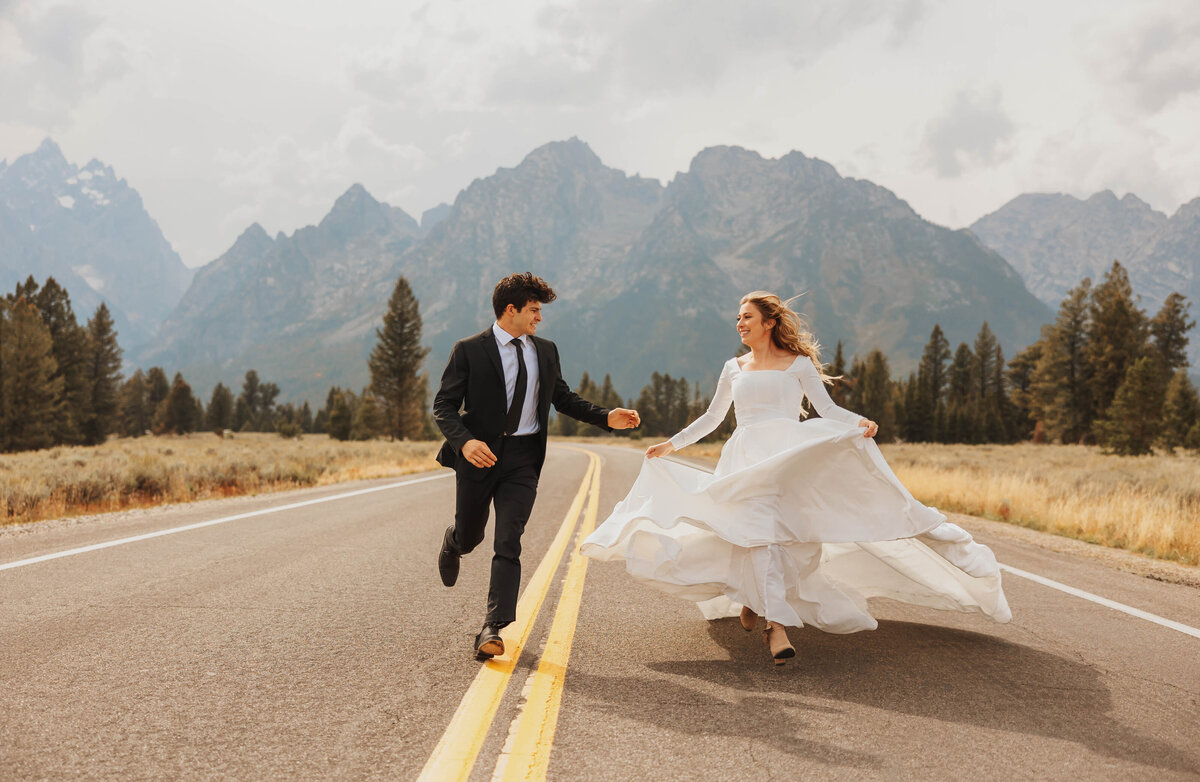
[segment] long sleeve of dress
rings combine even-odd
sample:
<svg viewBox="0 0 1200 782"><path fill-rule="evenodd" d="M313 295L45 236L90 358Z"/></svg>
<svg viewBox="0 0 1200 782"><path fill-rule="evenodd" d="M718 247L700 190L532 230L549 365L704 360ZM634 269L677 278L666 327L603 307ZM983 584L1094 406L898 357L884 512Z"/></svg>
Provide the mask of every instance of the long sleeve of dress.
<svg viewBox="0 0 1200 782"><path fill-rule="evenodd" d="M728 361L723 368L712 399L706 412L669 440L677 451L696 442L716 429L724 420L733 401L732 384L732 369Z"/></svg>
<svg viewBox="0 0 1200 782"><path fill-rule="evenodd" d="M809 400L818 414L823 418L842 422L856 427L863 416L845 409L835 404L828 393L825 385L821 380L818 372L812 361L807 359L798 361L794 365L796 374L800 382L805 395Z"/></svg>

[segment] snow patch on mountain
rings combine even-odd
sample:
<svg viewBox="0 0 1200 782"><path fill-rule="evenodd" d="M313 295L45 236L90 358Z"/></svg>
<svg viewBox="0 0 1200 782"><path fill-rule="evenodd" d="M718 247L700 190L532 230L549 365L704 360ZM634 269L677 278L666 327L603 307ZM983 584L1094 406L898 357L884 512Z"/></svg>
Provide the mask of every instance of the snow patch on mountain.
<svg viewBox="0 0 1200 782"><path fill-rule="evenodd" d="M105 286L105 282L98 271L90 265L84 264L85 265L73 266L72 270L79 276L94 290L98 292L102 291Z"/></svg>

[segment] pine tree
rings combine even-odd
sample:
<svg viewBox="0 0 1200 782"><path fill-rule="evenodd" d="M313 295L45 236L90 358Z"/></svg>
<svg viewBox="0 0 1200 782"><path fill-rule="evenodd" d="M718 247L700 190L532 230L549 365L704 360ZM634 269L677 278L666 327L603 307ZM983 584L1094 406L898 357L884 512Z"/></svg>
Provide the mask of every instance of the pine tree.
<svg viewBox="0 0 1200 782"><path fill-rule="evenodd" d="M1091 374L1093 413L1095 417L1103 417L1115 397L1117 389L1124 381L1129 369L1146 351L1147 335L1147 318L1138 306L1126 270L1119 262L1115 261L1103 281L1093 290L1089 306L1089 323L1087 347L1087 358Z"/></svg>
<svg viewBox="0 0 1200 782"><path fill-rule="evenodd" d="M52 338L57 369L56 376L64 379L61 412L56 418L55 442L73 444L83 443L96 444L87 432L93 394L88 374L91 349L87 330L80 326L72 309L68 293L50 276L39 290L32 277L23 286L29 301L35 305Z"/></svg>
<svg viewBox="0 0 1200 782"><path fill-rule="evenodd" d="M152 428L153 411L148 400L149 385L145 374L139 369L126 380L121 389L121 431L125 436L140 437Z"/></svg>
<svg viewBox="0 0 1200 782"><path fill-rule="evenodd" d="M146 372L147 386L147 404L150 412L151 420L150 429L155 432L162 430L166 415L166 399L170 391L171 385L167 378L164 370L160 367L152 367Z"/></svg>
<svg viewBox="0 0 1200 782"><path fill-rule="evenodd" d="M651 376L651 382L642 388L634 408L639 411L645 436L652 437L670 436L675 433L665 433L665 427L660 414L662 375L655 371Z"/></svg>
<svg viewBox="0 0 1200 782"><path fill-rule="evenodd" d="M234 399L230 389L219 382L214 388L210 400L206 416L205 428L210 431L222 431L233 427L233 415Z"/></svg>
<svg viewBox="0 0 1200 782"><path fill-rule="evenodd" d="M916 413L919 406L919 384L916 372L910 372L908 378L897 383L893 406L896 430L900 438L907 442L917 442L925 435Z"/></svg>
<svg viewBox="0 0 1200 782"><path fill-rule="evenodd" d="M275 383L263 383L255 369L250 369L245 374L242 389L235 403L233 415L233 430L242 431L268 432L275 430L275 401L281 391Z"/></svg>
<svg viewBox="0 0 1200 782"><path fill-rule="evenodd" d="M1062 302L1054 324L1043 328L1037 362L1030 376L1029 398L1031 414L1035 421L1040 422L1047 438L1068 443L1081 443L1089 436L1094 415L1089 339L1091 328L1088 302L1091 297L1091 282L1086 277Z"/></svg>
<svg viewBox="0 0 1200 782"><path fill-rule="evenodd" d="M24 283L18 283L13 293L8 298L8 302L11 304L22 298L37 307L37 298L40 288L34 277L31 275L27 277Z"/></svg>
<svg viewBox="0 0 1200 782"><path fill-rule="evenodd" d="M329 433L329 419L336 401L336 396L341 392L338 387L334 386L329 389L324 405L316 412L313 422L313 433Z"/></svg>
<svg viewBox="0 0 1200 782"><path fill-rule="evenodd" d="M1178 447L1197 447L1189 443L1189 434L1200 422L1200 395L1184 369L1177 369L1166 389L1163 406L1162 425L1157 443L1170 452Z"/></svg>
<svg viewBox="0 0 1200 782"><path fill-rule="evenodd" d="M259 390L259 408L255 416L253 430L260 432L270 432L276 430L276 400L281 392L276 383L267 382L260 385Z"/></svg>
<svg viewBox="0 0 1200 782"><path fill-rule="evenodd" d="M190 387L183 378L181 373L177 373L174 378L169 392L163 404L163 418L160 431L166 433L185 434L195 430L196 424L196 409L194 396Z"/></svg>
<svg viewBox="0 0 1200 782"><path fill-rule="evenodd" d="M375 397L368 389L364 389L356 409L353 412L349 437L353 440L369 440L386 433L387 424L382 406Z"/></svg>
<svg viewBox="0 0 1200 782"><path fill-rule="evenodd" d="M611 379L611 375L606 374L595 401L599 405L607 409L611 409L625 406L622 396L616 390Z"/></svg>
<svg viewBox="0 0 1200 782"><path fill-rule="evenodd" d="M260 384L259 376L255 370L251 369L246 372L241 392L236 401L234 416L234 429L238 431L251 431L253 427L259 410L260 396L259 388Z"/></svg>
<svg viewBox="0 0 1200 782"><path fill-rule="evenodd" d="M313 414L309 403L306 399L302 406L299 417L299 424L303 432L310 433L314 431L313 427L314 423L313 418Z"/></svg>
<svg viewBox="0 0 1200 782"><path fill-rule="evenodd" d="M975 358L970 347L965 343L960 343L954 354L953 360L947 371L947 385L948 397L946 419L946 425L942 430L942 442L972 442L974 438L971 422L971 400L974 387L974 368Z"/></svg>
<svg viewBox="0 0 1200 782"><path fill-rule="evenodd" d="M993 377L992 381L993 397L991 408L995 414L995 422L989 422L987 432L987 442L1012 442L1013 408L1006 385L1005 360L1002 347L997 343L993 365Z"/></svg>
<svg viewBox="0 0 1200 782"><path fill-rule="evenodd" d="M940 441L945 417L945 405L943 397L947 380L946 364L951 358L950 346L940 326L935 324L918 367L916 397L915 402L910 409L909 416L913 421L914 439L920 441Z"/></svg>
<svg viewBox="0 0 1200 782"><path fill-rule="evenodd" d="M383 326L375 331L378 341L370 356L371 388L380 403L388 435L395 439L415 439L423 435L426 412L426 378L419 371L429 349L422 346L422 323L418 302L407 280L402 276L397 279L383 319Z"/></svg>
<svg viewBox="0 0 1200 782"><path fill-rule="evenodd" d="M594 380L592 380L587 372L584 372L579 385L575 391L580 397L590 400L595 400L598 395L598 388ZM580 424L574 428L577 436L592 437L602 434L604 430L588 425ZM565 420L566 416L559 416Z"/></svg>
<svg viewBox="0 0 1200 782"><path fill-rule="evenodd" d="M836 346L834 359L827 373L836 380L829 388L829 394L836 405L847 407L848 385L845 376L847 372L847 367L843 349L843 342L839 340Z"/></svg>
<svg viewBox="0 0 1200 782"><path fill-rule="evenodd" d="M342 441L350 439L352 420L352 414L344 391L335 387L330 391L328 422L328 433L331 438Z"/></svg>
<svg viewBox="0 0 1200 782"><path fill-rule="evenodd" d="M1188 331L1196 325L1195 321L1188 318L1189 303L1185 296L1173 291L1168 296L1162 308L1150 321L1149 328L1154 349L1158 356L1159 364L1169 376L1177 370L1188 366L1187 347L1189 342Z"/></svg>
<svg viewBox="0 0 1200 782"><path fill-rule="evenodd" d="M85 444L96 445L104 442L109 434L118 428L120 403L121 367L121 353L113 321L106 305L102 301L87 324L87 360L85 366L85 378L89 394L87 405L83 411L82 430Z"/></svg>
<svg viewBox="0 0 1200 782"><path fill-rule="evenodd" d="M868 356L863 368L861 383L862 407L857 411L863 416L875 421L879 425L878 442L889 442L895 437L895 429L891 406L892 390L887 360L882 351L875 349Z"/></svg>
<svg viewBox="0 0 1200 782"><path fill-rule="evenodd" d="M862 412L863 407L862 382L865 369L865 365L855 354L851 360L846 376L845 404L840 405L850 410Z"/></svg>
<svg viewBox="0 0 1200 782"><path fill-rule="evenodd" d="M1124 455L1138 455L1150 453L1152 445L1158 435L1161 424L1159 417L1163 402L1163 390L1160 382L1161 370L1152 356L1146 356L1137 360L1129 369L1104 417L1097 420L1094 426L1096 436L1099 443L1117 453Z"/></svg>
<svg viewBox="0 0 1200 782"><path fill-rule="evenodd" d="M986 320L976 338L973 349L973 388L970 401L971 415L972 442L989 442L998 439L1000 427L999 412L996 406L996 390L994 386L996 375L994 363L998 343Z"/></svg>
<svg viewBox="0 0 1200 782"><path fill-rule="evenodd" d="M1032 439L1035 423L1032 413L1031 388L1033 372L1040 358L1044 342L1038 341L1027 347L1015 355L1008 365L1006 376L1008 386L1011 390L1010 401L1010 413L1006 418L1007 427L1011 438L1018 440Z"/></svg>
<svg viewBox="0 0 1200 782"><path fill-rule="evenodd" d="M54 358L52 337L35 306L20 295L10 304L5 305L6 312L0 330L0 408L5 413L0 434L0 447L13 451L43 448L54 444L56 435L56 418L61 412L64 381L57 373L57 365Z"/></svg>

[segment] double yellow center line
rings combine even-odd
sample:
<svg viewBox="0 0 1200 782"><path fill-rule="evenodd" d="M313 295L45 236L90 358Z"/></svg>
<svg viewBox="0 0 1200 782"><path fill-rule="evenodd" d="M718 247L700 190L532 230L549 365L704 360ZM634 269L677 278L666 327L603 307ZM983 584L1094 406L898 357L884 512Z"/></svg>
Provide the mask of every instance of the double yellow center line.
<svg viewBox="0 0 1200 782"><path fill-rule="evenodd" d="M587 501L587 511L578 535L581 541L595 528L601 467L598 455L582 450L589 458L589 465L579 489L545 557L540 562L518 603L515 622L502 630L506 653L483 664L418 778L423 781L466 780L471 773L536 619ZM525 703L514 722L508 740L496 766L493 780L545 779L582 594L587 561L575 547L546 645L536 671L529 678Z"/></svg>

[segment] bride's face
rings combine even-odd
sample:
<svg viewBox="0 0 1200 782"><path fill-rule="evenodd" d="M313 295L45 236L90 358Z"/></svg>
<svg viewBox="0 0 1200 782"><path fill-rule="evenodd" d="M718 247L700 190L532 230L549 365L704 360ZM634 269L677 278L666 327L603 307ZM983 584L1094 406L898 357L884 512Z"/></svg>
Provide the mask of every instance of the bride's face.
<svg viewBox="0 0 1200 782"><path fill-rule="evenodd" d="M736 327L742 342L749 345L756 344L769 337L771 329L775 324L774 320L764 320L760 311L756 305L750 302L746 302L740 307L736 323Z"/></svg>

